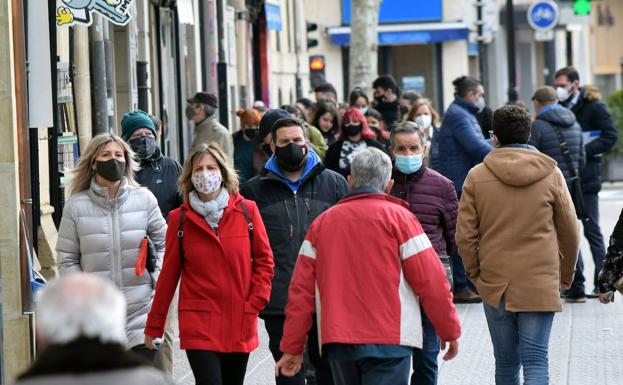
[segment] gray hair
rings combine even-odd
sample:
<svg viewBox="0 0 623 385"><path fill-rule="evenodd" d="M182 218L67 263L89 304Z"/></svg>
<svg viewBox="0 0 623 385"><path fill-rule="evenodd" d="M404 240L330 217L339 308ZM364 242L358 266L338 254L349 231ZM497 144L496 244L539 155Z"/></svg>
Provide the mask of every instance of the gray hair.
<svg viewBox="0 0 623 385"><path fill-rule="evenodd" d="M354 157L351 163L351 173L353 188L365 186L369 186L381 191L385 190L391 178L392 168L392 163L389 156L377 148L369 147L362 151Z"/></svg>
<svg viewBox="0 0 623 385"><path fill-rule="evenodd" d="M126 321L126 302L122 293L111 283L96 276L84 273L74 273L53 281L38 295L36 304L37 326L40 335L47 344L67 344L81 337L95 338L104 343L118 343L124 345L126 341L125 325Z"/></svg>
<svg viewBox="0 0 623 385"><path fill-rule="evenodd" d="M395 144L394 140L397 134L411 134L415 133L419 136L420 140L420 145L424 146L426 142L425 140L425 136L423 131L417 123L409 121L405 121L394 125L394 126L390 134L390 141L392 148Z"/></svg>

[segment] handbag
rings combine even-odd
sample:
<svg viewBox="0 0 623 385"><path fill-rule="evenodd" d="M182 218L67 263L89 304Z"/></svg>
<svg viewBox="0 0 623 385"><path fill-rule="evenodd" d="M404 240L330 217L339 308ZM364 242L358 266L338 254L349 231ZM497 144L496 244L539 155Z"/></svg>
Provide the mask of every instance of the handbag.
<svg viewBox="0 0 623 385"><path fill-rule="evenodd" d="M569 186L569 190L575 209L577 218L583 221L587 221L588 219L585 213L583 196L581 186L581 181L577 171L573 164L570 153L568 149L563 135L559 127L552 125L553 128L558 138L561 151L571 175L571 181Z"/></svg>

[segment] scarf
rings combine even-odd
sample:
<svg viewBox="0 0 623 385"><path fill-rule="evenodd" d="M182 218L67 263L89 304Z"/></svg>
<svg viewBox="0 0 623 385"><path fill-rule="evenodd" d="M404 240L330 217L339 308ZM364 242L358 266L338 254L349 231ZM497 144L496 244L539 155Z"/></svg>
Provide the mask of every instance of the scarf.
<svg viewBox="0 0 623 385"><path fill-rule="evenodd" d="M227 207L229 199L229 194L226 189L222 188L216 199L205 202L200 199L196 191L194 190L189 193L189 201L192 208L205 219L208 224L214 229L218 228L218 224L223 214L224 208Z"/></svg>

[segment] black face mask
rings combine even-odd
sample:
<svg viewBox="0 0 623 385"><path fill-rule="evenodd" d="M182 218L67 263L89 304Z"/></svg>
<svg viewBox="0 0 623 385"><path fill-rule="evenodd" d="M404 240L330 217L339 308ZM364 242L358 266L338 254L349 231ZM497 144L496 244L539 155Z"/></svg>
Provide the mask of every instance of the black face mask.
<svg viewBox="0 0 623 385"><path fill-rule="evenodd" d="M350 137L355 136L361 133L362 129L362 125L360 124L356 125L348 124L350 125L345 125L343 129L343 134L344 132L345 136Z"/></svg>
<svg viewBox="0 0 623 385"><path fill-rule="evenodd" d="M403 115L407 114L409 111L408 107L404 106L400 106L399 109L400 109L400 113Z"/></svg>
<svg viewBox="0 0 623 385"><path fill-rule="evenodd" d="M254 139L257 136L258 130L257 128L246 128L248 129L244 129L243 132L246 137L250 139Z"/></svg>
<svg viewBox="0 0 623 385"><path fill-rule="evenodd" d="M144 160L152 156L156 150L157 146L156 142L156 138L148 136L144 136L134 139L130 140L129 143L132 149L137 155L140 160Z"/></svg>
<svg viewBox="0 0 623 385"><path fill-rule="evenodd" d="M262 150L265 154L269 156L269 157L273 155L273 153L269 143L263 143L262 146Z"/></svg>
<svg viewBox="0 0 623 385"><path fill-rule="evenodd" d="M290 172L294 172L299 170L303 167L304 163L307 153L305 145L300 145L293 143L289 143L288 145L281 147L275 146L275 156L277 159L278 163L282 170Z"/></svg>
<svg viewBox="0 0 623 385"><path fill-rule="evenodd" d="M373 98L377 101L376 102L380 104L385 102L385 96L383 95L378 95L380 96L376 96Z"/></svg>
<svg viewBox="0 0 623 385"><path fill-rule="evenodd" d="M114 158L106 161L96 161L96 173L106 180L113 182L120 180L123 176L125 172L126 166L125 161L120 161Z"/></svg>

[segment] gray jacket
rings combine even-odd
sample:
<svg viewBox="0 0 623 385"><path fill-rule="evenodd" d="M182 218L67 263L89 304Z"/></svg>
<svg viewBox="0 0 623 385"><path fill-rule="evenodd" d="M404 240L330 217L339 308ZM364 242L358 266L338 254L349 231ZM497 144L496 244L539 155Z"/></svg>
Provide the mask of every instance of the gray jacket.
<svg viewBox="0 0 623 385"><path fill-rule="evenodd" d="M170 381L166 380L162 372L154 368L146 367L137 367L133 368L82 374L68 374L46 375L28 378L18 381L13 385L113 385L168 385L172 384Z"/></svg>
<svg viewBox="0 0 623 385"><path fill-rule="evenodd" d="M213 115L205 119L196 125L194 132L194 137L191 146L191 148L201 143L209 143L213 142L217 143L228 157L229 162L233 164L233 139L229 130L222 125L220 123Z"/></svg>
<svg viewBox="0 0 623 385"><path fill-rule="evenodd" d="M67 201L63 212L56 249L58 256L59 271L62 275L82 271L95 274L113 281L124 294L127 304L127 346L132 347L143 343L146 320L153 299L155 284L161 268L167 227L154 196L147 188L128 186L127 179L123 178L116 199L109 202L107 188L98 185L93 177L90 189L76 194ZM145 236L149 237L154 244L158 253L157 267L153 275L148 272L141 276L135 275L135 267L141 243Z"/></svg>

